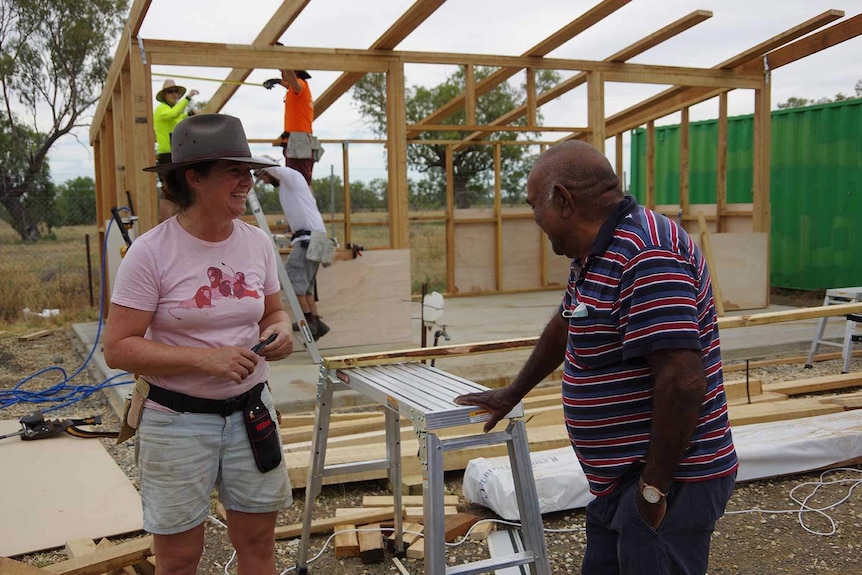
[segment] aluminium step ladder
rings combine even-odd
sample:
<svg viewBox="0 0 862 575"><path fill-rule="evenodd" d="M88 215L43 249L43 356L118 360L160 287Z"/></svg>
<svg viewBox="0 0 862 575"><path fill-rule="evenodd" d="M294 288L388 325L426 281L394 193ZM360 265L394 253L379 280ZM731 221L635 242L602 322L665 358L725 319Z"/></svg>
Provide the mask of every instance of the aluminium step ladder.
<svg viewBox="0 0 862 575"><path fill-rule="evenodd" d="M862 322L862 314L850 314L846 316L844 341L840 343L823 339L829 317L822 317L818 323L818 330L812 343L805 367L810 369L813 365L813 361L818 345L841 347L843 360L842 373L848 373L852 352L852 342L857 341L862 341L862 336L855 334L856 323ZM824 300L823 306L862 302L862 285L857 287L837 288L827 290Z"/></svg>
<svg viewBox="0 0 862 575"><path fill-rule="evenodd" d="M442 429L487 421L489 412L474 406L463 406L452 403L454 398L465 393L484 391L488 388L421 363L403 363L345 368L328 368L324 359L319 378L315 423L316 431L312 441L304 510L302 535L297 556L297 572L302 575L308 574L307 558L314 501L320 493L323 477L373 469L387 469L393 490L395 545L396 552L403 553L400 424L401 415L411 421L419 441L419 455L423 471L424 571L426 575L464 575L489 572L497 568L524 565L534 575L551 575L535 483L530 460L522 406L520 402L507 416L510 421L505 431L441 439L436 433ZM444 452L499 443L507 444L522 526L523 550L503 556L455 566L446 566L444 532ZM334 387L345 387L356 391L385 408L386 457L380 460L325 466L327 439Z"/></svg>

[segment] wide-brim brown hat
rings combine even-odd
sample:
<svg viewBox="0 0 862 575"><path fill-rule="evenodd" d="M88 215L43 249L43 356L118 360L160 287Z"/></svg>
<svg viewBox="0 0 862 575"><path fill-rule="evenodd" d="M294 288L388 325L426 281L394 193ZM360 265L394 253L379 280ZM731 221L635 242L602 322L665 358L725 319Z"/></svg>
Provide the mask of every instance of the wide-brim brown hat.
<svg viewBox="0 0 862 575"><path fill-rule="evenodd" d="M185 119L176 126L172 134L171 149L172 163L156 165L144 168L144 171L163 173L185 166L211 161L221 160L245 163L252 169L275 166L279 164L268 159L252 156L242 124L238 118L223 114L199 114Z"/></svg>
<svg viewBox="0 0 862 575"><path fill-rule="evenodd" d="M165 99L165 91L171 88L179 89L180 93L177 98L181 98L186 92L186 87L176 85L174 81L170 79L164 81L162 89L156 94L155 99L160 102L167 103Z"/></svg>

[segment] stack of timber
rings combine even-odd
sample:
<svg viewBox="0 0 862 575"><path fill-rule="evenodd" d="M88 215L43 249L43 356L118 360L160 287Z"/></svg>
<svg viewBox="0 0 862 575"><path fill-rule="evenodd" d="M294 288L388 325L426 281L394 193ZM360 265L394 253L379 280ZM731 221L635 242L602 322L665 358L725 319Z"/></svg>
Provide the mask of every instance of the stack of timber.
<svg viewBox="0 0 862 575"><path fill-rule="evenodd" d="M862 393L814 395L862 386L862 371L845 374L818 377L778 383L765 383L757 379L738 379L725 381L731 423L735 426L828 414L862 407ZM385 458L384 416L381 410L358 413L332 413L325 460L327 466ZM558 384L533 390L523 401L530 448L532 452L568 446L569 442L564 424L560 399L560 388ZM315 429L313 415L283 416L282 431L285 459L293 488L302 488L306 486L311 440ZM422 471L417 454L419 446L412 425L404 420L401 428L402 474L404 478L421 477ZM444 454L444 470L464 470L470 460L477 457L493 457L507 454L505 445L473 447ZM325 476L323 480L325 485L386 478L386 469L381 469ZM483 423L440 430L439 436L445 438L480 434Z"/></svg>
<svg viewBox="0 0 862 575"><path fill-rule="evenodd" d="M152 550L153 540L151 535L116 544L104 538L98 544L90 539L74 539L66 541L66 560L39 568L0 556L0 573L12 575L99 575L107 573L129 575L140 573L147 575L155 575L155 563Z"/></svg>

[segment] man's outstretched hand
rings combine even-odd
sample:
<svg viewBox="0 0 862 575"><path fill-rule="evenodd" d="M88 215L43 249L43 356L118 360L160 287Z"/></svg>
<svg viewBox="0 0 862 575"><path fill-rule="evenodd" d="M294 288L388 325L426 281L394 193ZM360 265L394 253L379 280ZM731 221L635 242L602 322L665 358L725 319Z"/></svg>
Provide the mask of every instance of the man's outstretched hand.
<svg viewBox="0 0 862 575"><path fill-rule="evenodd" d="M518 403L522 399L515 394L508 388L490 390L482 392L466 394L456 397L453 401L459 405L472 405L480 407L487 410L491 415L490 419L484 424L484 432L488 432L492 430L500 420L504 418Z"/></svg>
<svg viewBox="0 0 862 575"><path fill-rule="evenodd" d="M270 78L272 79L268 79L263 82L263 87L264 87L269 90L273 88L276 85L280 85L281 83L281 78Z"/></svg>

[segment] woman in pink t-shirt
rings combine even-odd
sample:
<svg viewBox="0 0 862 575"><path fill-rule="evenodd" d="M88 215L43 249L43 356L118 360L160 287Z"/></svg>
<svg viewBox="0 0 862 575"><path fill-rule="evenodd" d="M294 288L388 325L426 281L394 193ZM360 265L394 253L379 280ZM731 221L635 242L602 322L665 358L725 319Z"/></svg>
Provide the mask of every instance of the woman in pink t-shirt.
<svg viewBox="0 0 862 575"><path fill-rule="evenodd" d="M283 463L275 409L268 388L269 362L287 357L292 351L291 322L280 300L276 255L268 234L237 219L246 210L246 197L252 185L250 170L273 165L270 161L252 157L239 119L221 114L204 114L185 119L174 129L172 162L145 169L164 173L169 182L170 199L180 207L178 213L137 238L128 250L116 277L103 347L108 366L140 374L136 391L147 398L139 420L130 422L137 430L138 462L145 529L154 534L154 548L161 569L170 573L194 575L204 547L204 522L209 514L211 492L215 487L227 512L228 529L241 572L275 575L274 532L277 512L291 504L291 489Z"/></svg>

